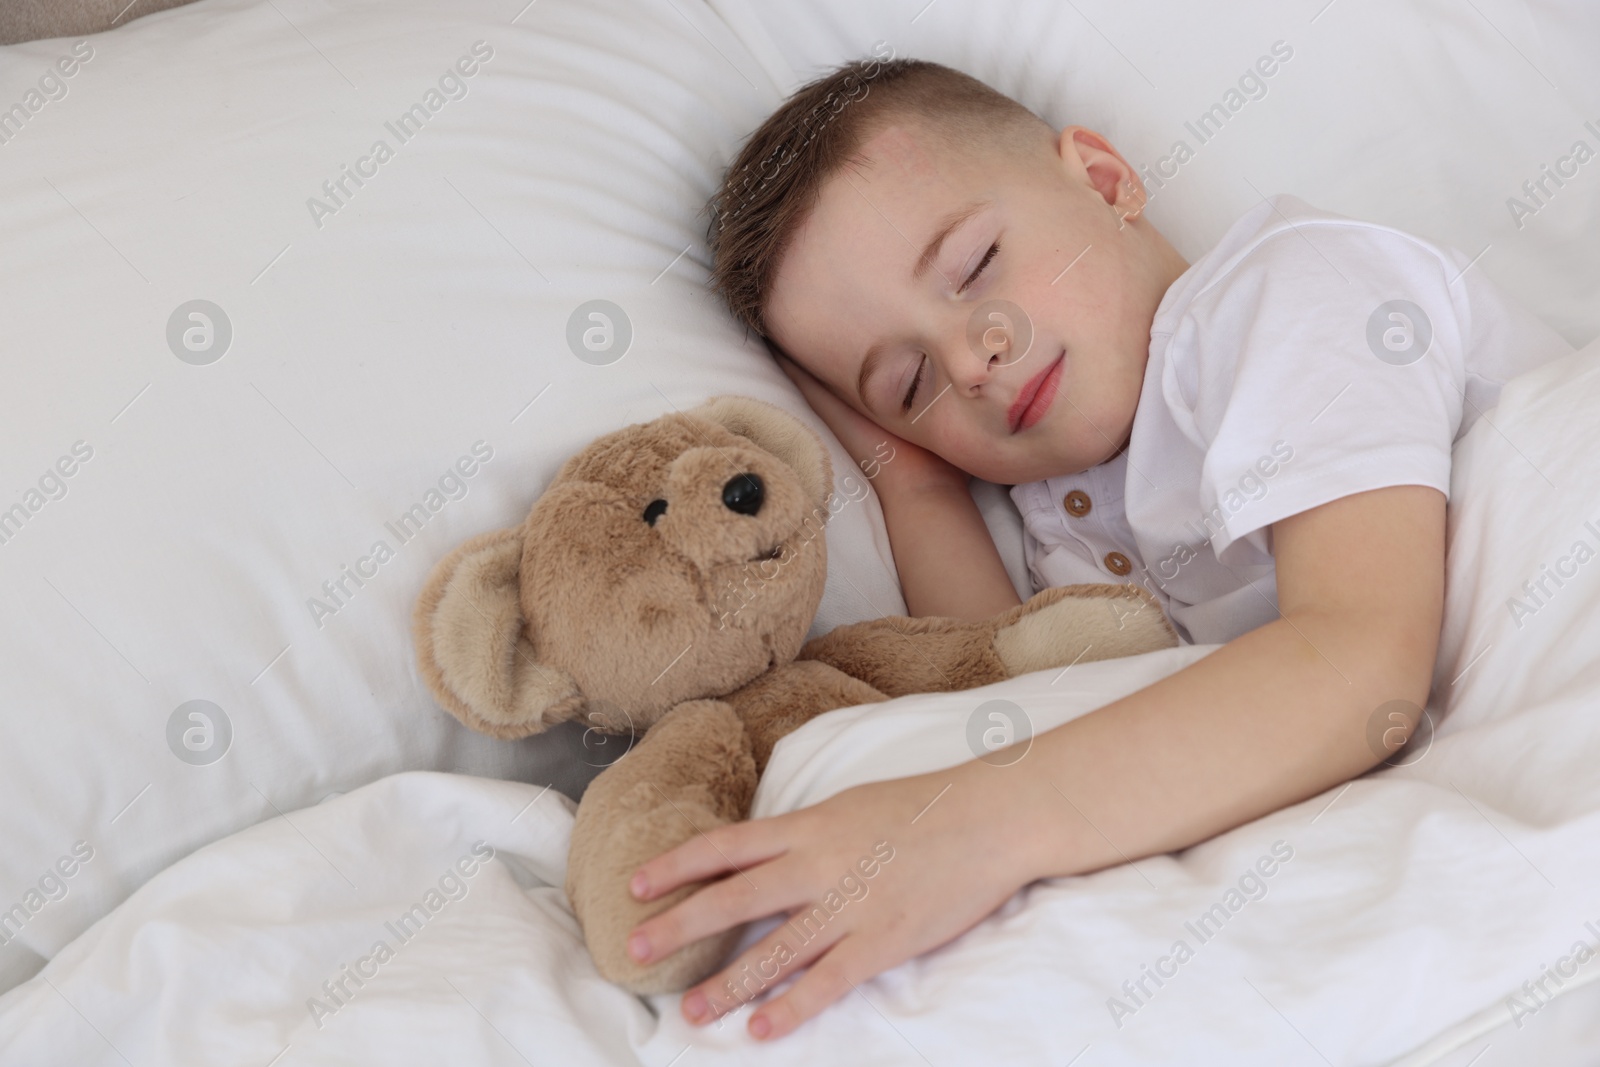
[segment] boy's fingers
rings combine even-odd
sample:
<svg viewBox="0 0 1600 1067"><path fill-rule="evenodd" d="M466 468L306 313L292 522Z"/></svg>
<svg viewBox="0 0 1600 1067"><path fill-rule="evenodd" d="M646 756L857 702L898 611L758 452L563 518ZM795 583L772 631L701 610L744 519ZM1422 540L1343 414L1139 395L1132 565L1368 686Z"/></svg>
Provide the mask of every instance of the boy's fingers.
<svg viewBox="0 0 1600 1067"><path fill-rule="evenodd" d="M629 954L638 962L659 959L692 942L752 920L794 907L803 901L792 881L771 863L756 868L737 871L691 894L673 906L638 925L630 935Z"/></svg>
<svg viewBox="0 0 1600 1067"><path fill-rule="evenodd" d="M796 971L808 965L837 941L841 933L827 928L802 930L794 923L810 912L803 907L791 911L788 922L777 928L734 960L718 974L685 992L680 1005L684 1016L696 1025L709 1022L757 998L768 989L792 976ZM809 932L809 940L801 940Z"/></svg>
<svg viewBox="0 0 1600 1067"><path fill-rule="evenodd" d="M814 380L812 375L793 361L785 356L773 354L780 367L796 386L804 392L808 391L808 383Z"/></svg>
<svg viewBox="0 0 1600 1067"><path fill-rule="evenodd" d="M759 1039L769 1040L784 1036L854 989L856 985L893 966L897 960L875 964L867 958L869 941L853 933L846 933L782 995L763 1005L752 1015L748 1025L749 1032Z"/></svg>
<svg viewBox="0 0 1600 1067"><path fill-rule="evenodd" d="M777 359L781 368L802 393L808 404L832 426L834 420L841 413L859 418L853 410L833 395L817 377L790 359L778 355Z"/></svg>
<svg viewBox="0 0 1600 1067"><path fill-rule="evenodd" d="M645 862L631 875L630 890L635 899L650 900L687 883L708 878L727 871L737 871L781 854L784 850L768 820L759 820L766 832L759 835L749 832L752 822L729 823L699 833L671 849Z"/></svg>

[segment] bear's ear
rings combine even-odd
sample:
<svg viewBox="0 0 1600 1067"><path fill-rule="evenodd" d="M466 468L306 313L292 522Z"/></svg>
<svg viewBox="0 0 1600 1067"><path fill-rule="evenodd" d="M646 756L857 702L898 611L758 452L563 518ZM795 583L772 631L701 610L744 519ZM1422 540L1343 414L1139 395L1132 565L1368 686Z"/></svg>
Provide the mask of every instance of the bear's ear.
<svg viewBox="0 0 1600 1067"><path fill-rule="evenodd" d="M413 615L413 638L420 674L441 705L470 728L505 740L532 735L582 712L583 696L567 671L539 662L537 651L527 635L520 607L520 569L525 530L519 527L479 535L460 545L436 565L419 596Z"/></svg>
<svg viewBox="0 0 1600 1067"><path fill-rule="evenodd" d="M832 468L827 449L818 435L798 419L772 404L742 396L720 395L687 412L719 424L732 433L746 438L777 457L793 469L814 505L825 507L832 492Z"/></svg>

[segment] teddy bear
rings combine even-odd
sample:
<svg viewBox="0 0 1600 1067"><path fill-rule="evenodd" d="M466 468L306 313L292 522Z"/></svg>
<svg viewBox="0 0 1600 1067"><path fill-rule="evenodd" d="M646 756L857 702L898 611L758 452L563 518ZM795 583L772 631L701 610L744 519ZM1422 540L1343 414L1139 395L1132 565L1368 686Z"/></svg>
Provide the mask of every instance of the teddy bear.
<svg viewBox="0 0 1600 1067"><path fill-rule="evenodd" d="M413 635L419 673L442 707L469 727L501 739L523 738L572 719L633 738L632 746L590 782L576 807L564 887L599 974L636 994L679 993L718 968L738 940L738 927L687 945L661 960L639 965L625 951L632 928L706 883L689 884L650 902L635 901L627 886L637 866L702 831L747 818L757 782L779 740L823 712L915 693L971 689L1041 669L1173 647L1178 638L1151 594L1131 583L1053 587L988 620L889 617L843 626L806 642L826 579L826 540L821 534L834 496L829 453L816 432L775 406L749 398L719 395L697 408L609 432L566 461L520 525L475 536L448 553L432 570L414 606Z"/></svg>

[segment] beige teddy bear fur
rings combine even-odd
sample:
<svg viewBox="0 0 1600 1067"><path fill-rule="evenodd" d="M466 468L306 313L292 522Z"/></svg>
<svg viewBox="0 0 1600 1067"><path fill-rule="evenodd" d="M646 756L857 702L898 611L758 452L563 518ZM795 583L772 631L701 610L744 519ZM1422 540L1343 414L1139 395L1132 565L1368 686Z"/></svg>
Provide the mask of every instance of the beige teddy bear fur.
<svg viewBox="0 0 1600 1067"><path fill-rule="evenodd" d="M520 738L574 718L638 740L587 787L576 812L565 887L600 975L637 993L679 992L715 971L737 940L738 928L697 942L645 967L634 963L624 949L631 929L705 884L688 885L648 903L632 899L627 882L638 865L700 832L747 817L758 777L779 739L822 712L913 693L968 689L1045 668L1172 647L1178 638L1151 595L1131 583L1057 587L982 623L945 618L889 618L843 627L805 643L824 587L832 466L820 438L798 420L763 402L724 395L698 408L609 433L566 462L520 526L475 536L440 560L418 598L413 621L418 670L443 707L468 726L500 738Z"/></svg>

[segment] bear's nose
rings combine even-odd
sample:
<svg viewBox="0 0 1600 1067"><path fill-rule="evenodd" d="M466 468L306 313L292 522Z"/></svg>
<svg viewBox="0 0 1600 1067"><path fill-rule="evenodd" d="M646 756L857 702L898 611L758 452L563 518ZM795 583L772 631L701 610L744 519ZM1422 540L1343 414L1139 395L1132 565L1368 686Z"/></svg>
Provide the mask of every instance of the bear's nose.
<svg viewBox="0 0 1600 1067"><path fill-rule="evenodd" d="M762 479L754 473L746 473L735 476L723 486L722 499L725 506L736 513L753 516L759 512L764 502L764 485Z"/></svg>

